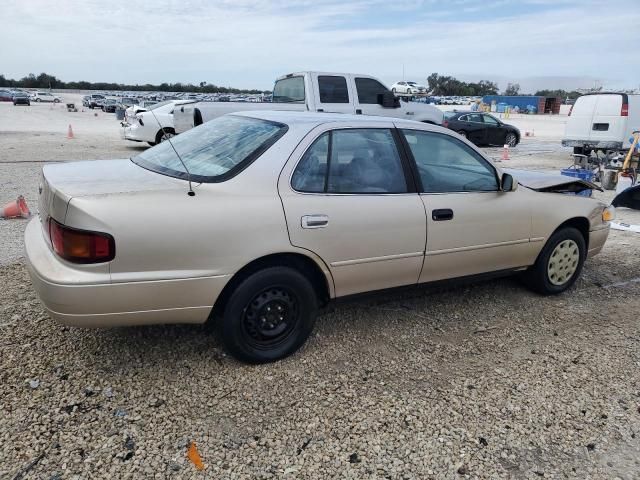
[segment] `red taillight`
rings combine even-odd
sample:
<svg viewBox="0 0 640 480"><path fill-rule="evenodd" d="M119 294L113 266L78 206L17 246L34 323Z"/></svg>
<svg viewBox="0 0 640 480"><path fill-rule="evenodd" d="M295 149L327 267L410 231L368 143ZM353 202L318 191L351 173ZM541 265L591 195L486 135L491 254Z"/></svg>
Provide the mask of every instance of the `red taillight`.
<svg viewBox="0 0 640 480"><path fill-rule="evenodd" d="M568 116L572 116L571 115L574 105L571 105L568 115Z"/></svg>
<svg viewBox="0 0 640 480"><path fill-rule="evenodd" d="M629 113L628 107L628 103L623 103L621 109L621 116L628 116L628 111Z"/></svg>
<svg viewBox="0 0 640 480"><path fill-rule="evenodd" d="M449 123L448 120L444 120L442 124L443 127L448 128Z"/></svg>
<svg viewBox="0 0 640 480"><path fill-rule="evenodd" d="M82 263L82 264L106 262L112 260L115 256L115 243L113 237L107 234L103 233L81 230L65 226L50 218L49 221L49 234L54 252L65 260L75 263Z"/></svg>

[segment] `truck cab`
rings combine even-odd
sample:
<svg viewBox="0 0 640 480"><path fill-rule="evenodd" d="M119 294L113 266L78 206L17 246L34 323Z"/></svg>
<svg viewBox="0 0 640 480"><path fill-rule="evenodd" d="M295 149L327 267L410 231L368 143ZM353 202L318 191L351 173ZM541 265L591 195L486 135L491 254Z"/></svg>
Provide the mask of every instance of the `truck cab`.
<svg viewBox="0 0 640 480"><path fill-rule="evenodd" d="M312 72L300 72L288 74L278 78L275 83L273 93L273 103L297 103L305 105L307 110L318 112L345 113L394 117L415 120L438 125L442 123L443 115L439 110L431 106L402 102L383 84L372 76L361 74L352 74Z"/></svg>

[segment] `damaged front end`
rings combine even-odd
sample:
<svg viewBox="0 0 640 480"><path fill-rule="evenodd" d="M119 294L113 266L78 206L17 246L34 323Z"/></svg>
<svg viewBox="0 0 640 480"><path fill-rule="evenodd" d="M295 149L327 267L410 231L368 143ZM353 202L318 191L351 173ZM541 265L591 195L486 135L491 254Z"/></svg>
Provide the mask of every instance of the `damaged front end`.
<svg viewBox="0 0 640 480"><path fill-rule="evenodd" d="M504 169L504 172L511 174L520 184L526 187L539 192L546 192L570 194L577 194L589 190L593 190L604 191L601 187L591 182L577 178L574 178L561 175L550 174L525 170L509 169Z"/></svg>

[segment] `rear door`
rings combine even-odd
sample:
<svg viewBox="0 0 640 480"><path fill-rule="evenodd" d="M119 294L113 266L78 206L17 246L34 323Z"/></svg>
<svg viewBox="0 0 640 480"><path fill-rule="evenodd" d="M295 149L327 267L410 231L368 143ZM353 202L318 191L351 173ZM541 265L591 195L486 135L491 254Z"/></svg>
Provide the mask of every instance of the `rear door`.
<svg viewBox="0 0 640 480"><path fill-rule="evenodd" d="M317 100L317 112L347 113L354 113L353 100L353 96L349 86L350 83L345 76L339 75L314 75L312 79L315 97Z"/></svg>
<svg viewBox="0 0 640 480"><path fill-rule="evenodd" d="M622 94L602 94L593 96L597 98L591 123L590 135L589 139L594 142L603 141L622 141L625 135L626 123L627 117L621 117L622 106L624 98Z"/></svg>
<svg viewBox="0 0 640 480"><path fill-rule="evenodd" d="M349 129L324 126L317 128L298 147L280 176L278 188L283 204L291 243L316 254L326 263L334 280L336 295L340 296L416 283L422 267L426 237L426 220L423 204L414 187L406 160L399 153L397 135L391 123L373 128L370 122Z"/></svg>
<svg viewBox="0 0 640 480"><path fill-rule="evenodd" d="M565 139L574 140L588 141L590 138L592 123L597 101L597 95L585 95L578 98L574 104L567 122L565 133Z"/></svg>

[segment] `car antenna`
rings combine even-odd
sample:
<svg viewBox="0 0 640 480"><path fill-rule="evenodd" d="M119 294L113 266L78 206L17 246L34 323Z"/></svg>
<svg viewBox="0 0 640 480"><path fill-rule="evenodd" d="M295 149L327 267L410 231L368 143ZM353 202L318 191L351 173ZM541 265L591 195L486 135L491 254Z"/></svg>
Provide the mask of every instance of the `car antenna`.
<svg viewBox="0 0 640 480"><path fill-rule="evenodd" d="M174 152L185 170L187 174L187 178L189 187L188 192L188 196L195 197L195 192L192 187L191 174L185 163L176 149L172 142L170 137L166 136L165 135L164 129L155 114L154 110L152 109L147 110L151 113L158 124L162 132L162 135L169 143Z"/></svg>

